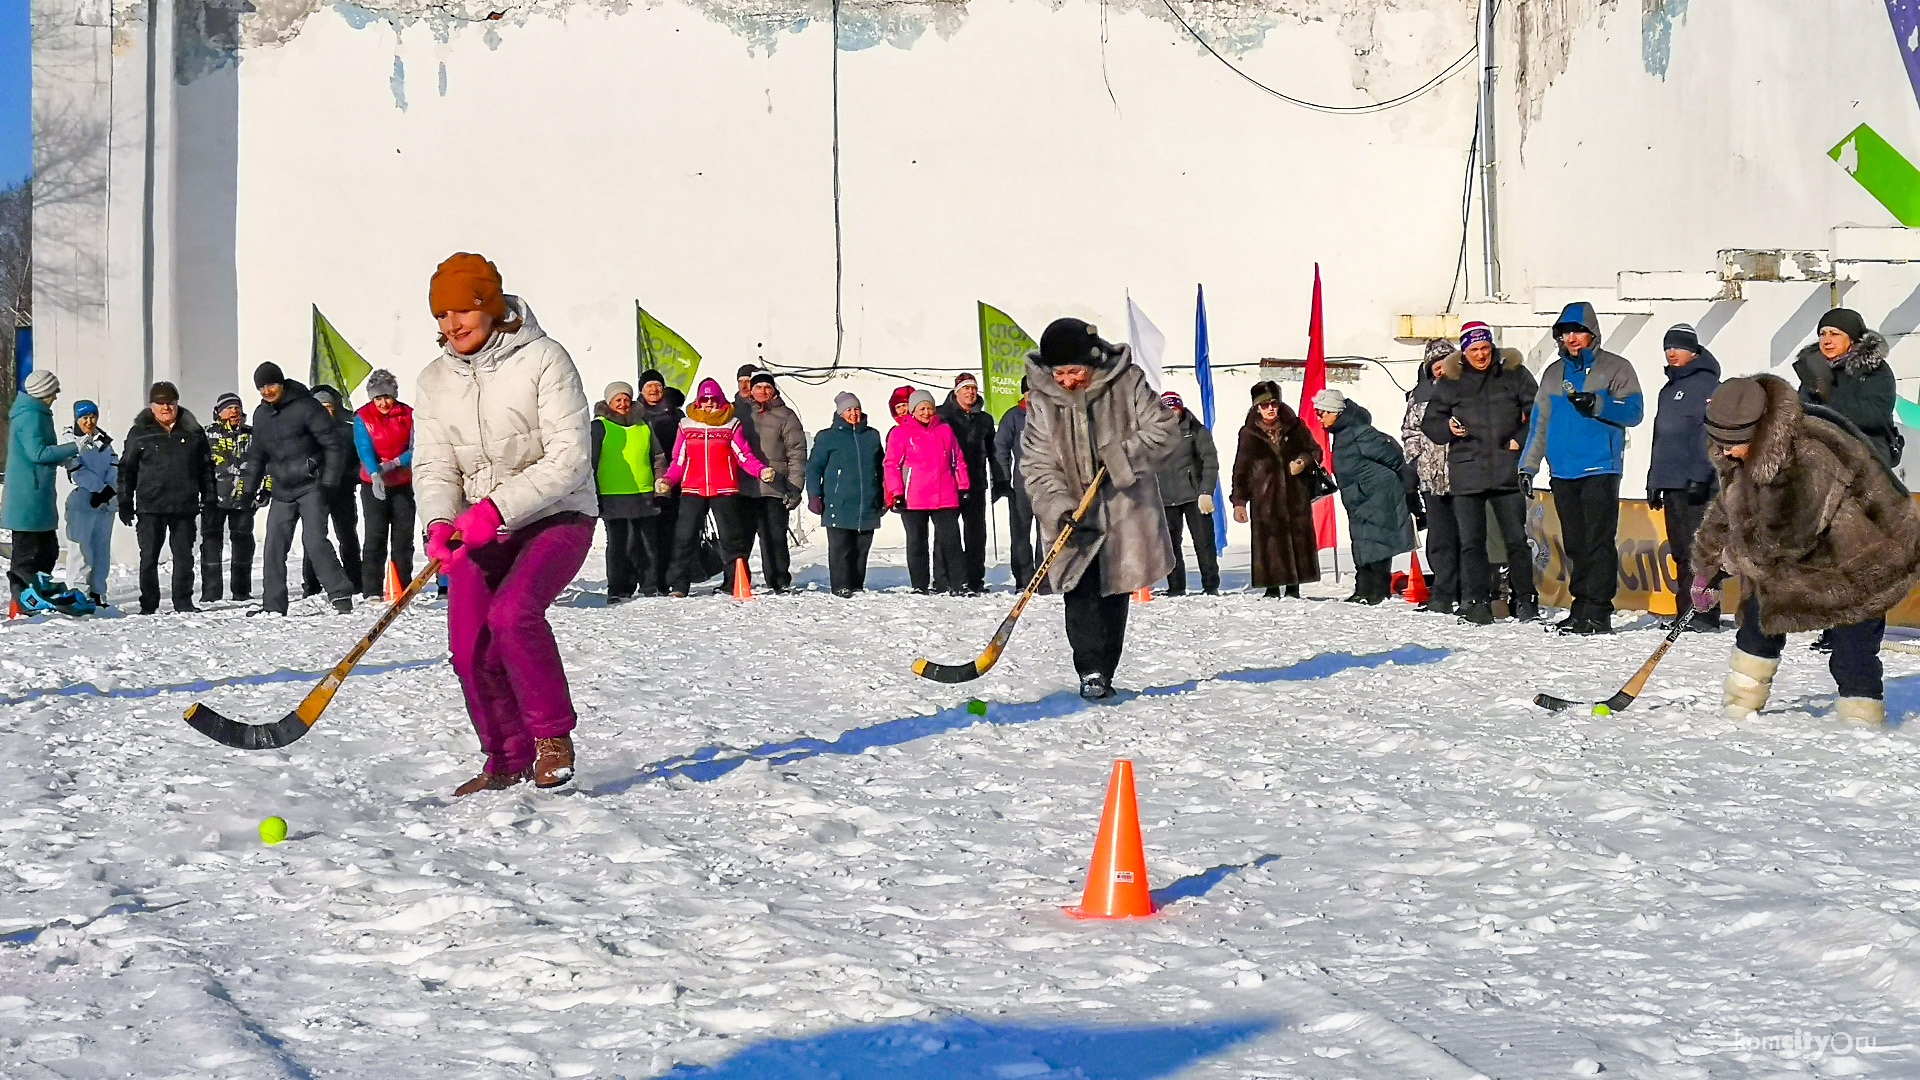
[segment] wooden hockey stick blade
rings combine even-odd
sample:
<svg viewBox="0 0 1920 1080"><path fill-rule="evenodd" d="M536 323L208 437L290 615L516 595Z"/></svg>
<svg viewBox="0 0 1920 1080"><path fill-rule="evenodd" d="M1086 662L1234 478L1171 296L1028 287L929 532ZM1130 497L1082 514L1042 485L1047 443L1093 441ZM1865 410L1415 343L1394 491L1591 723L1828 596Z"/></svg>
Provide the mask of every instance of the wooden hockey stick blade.
<svg viewBox="0 0 1920 1080"><path fill-rule="evenodd" d="M439 560L431 560L340 663L322 679L294 710L276 722L256 725L235 721L197 701L188 707L183 717L195 730L224 745L238 749L275 749L289 745L304 736L325 711L342 683L363 656L425 585L436 576L440 568Z"/></svg>
<svg viewBox="0 0 1920 1080"><path fill-rule="evenodd" d="M1533 700L1536 706L1552 711L1562 711L1572 707L1578 703L1559 698L1542 692Z"/></svg>
<svg viewBox="0 0 1920 1080"><path fill-rule="evenodd" d="M1046 579L1054 560L1064 548L1074 530L1091 506L1097 491L1108 475L1103 465L1097 472L1070 519L1064 526L1011 611L980 655L971 663L955 665L942 664L923 658L914 659L912 669L917 676L944 683L963 683L979 678L995 665L1003 652L1025 607Z"/></svg>
<svg viewBox="0 0 1920 1080"><path fill-rule="evenodd" d="M1616 694L1602 702L1612 713L1627 709L1643 690L1652 673L1683 632L1692 610L1690 605L1678 613L1673 626L1649 658ZM1541 692L1534 700L1536 706L1556 712L1587 703L1572 702Z"/></svg>

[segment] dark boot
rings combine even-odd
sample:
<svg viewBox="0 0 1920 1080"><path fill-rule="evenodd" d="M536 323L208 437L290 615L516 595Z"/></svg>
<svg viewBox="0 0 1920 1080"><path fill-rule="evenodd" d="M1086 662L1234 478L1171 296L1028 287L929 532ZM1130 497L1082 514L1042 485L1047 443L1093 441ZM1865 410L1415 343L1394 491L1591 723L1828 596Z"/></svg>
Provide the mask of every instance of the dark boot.
<svg viewBox="0 0 1920 1080"><path fill-rule="evenodd" d="M1537 621L1540 617L1540 610L1536 598L1526 597L1513 601L1512 616L1516 621L1526 623Z"/></svg>
<svg viewBox="0 0 1920 1080"><path fill-rule="evenodd" d="M1705 611L1697 611L1690 616L1687 632L1720 632L1723 628L1720 609L1717 605Z"/></svg>
<svg viewBox="0 0 1920 1080"><path fill-rule="evenodd" d="M1459 610L1459 618L1461 622L1473 625L1491 625L1494 621L1491 606L1488 602L1462 604Z"/></svg>
<svg viewBox="0 0 1920 1080"><path fill-rule="evenodd" d="M1113 691L1105 675L1095 672L1081 676L1080 695L1083 699L1090 701L1100 701L1113 696Z"/></svg>

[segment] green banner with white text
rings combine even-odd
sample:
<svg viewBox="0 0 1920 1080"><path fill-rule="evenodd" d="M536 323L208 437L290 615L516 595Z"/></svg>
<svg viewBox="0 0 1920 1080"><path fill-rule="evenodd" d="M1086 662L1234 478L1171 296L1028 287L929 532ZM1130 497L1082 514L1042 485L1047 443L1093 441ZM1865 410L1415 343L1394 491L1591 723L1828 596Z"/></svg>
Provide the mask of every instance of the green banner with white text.
<svg viewBox="0 0 1920 1080"><path fill-rule="evenodd" d="M1021 399L1020 383L1025 371L1026 354L1039 346L1008 315L981 301L978 307L982 370L986 408L997 421Z"/></svg>
<svg viewBox="0 0 1920 1080"><path fill-rule="evenodd" d="M690 394L702 357L687 341L636 304L638 349L641 368L659 370L669 387Z"/></svg>

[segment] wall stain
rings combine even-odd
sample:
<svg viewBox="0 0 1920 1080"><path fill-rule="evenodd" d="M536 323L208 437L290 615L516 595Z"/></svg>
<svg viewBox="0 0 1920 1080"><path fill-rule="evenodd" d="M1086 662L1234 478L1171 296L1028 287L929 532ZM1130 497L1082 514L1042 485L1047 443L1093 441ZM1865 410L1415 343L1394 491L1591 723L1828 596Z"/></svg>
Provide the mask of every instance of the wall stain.
<svg viewBox="0 0 1920 1080"><path fill-rule="evenodd" d="M1642 59L1644 71L1665 81L1669 66L1674 24L1684 19L1690 0L1643 0L1642 27Z"/></svg>
<svg viewBox="0 0 1920 1080"><path fill-rule="evenodd" d="M397 54L394 58L390 84L396 107L403 112L407 110L407 102L405 88L405 72L404 61Z"/></svg>

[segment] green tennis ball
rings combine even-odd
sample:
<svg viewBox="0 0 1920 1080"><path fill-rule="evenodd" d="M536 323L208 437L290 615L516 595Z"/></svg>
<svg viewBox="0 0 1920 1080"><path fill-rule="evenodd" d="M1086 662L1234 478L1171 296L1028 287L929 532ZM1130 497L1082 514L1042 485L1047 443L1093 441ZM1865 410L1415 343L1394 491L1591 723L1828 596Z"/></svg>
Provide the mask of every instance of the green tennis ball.
<svg viewBox="0 0 1920 1080"><path fill-rule="evenodd" d="M978 699L973 699L968 702L967 710L970 714L978 716L986 716L989 707L985 701Z"/></svg>
<svg viewBox="0 0 1920 1080"><path fill-rule="evenodd" d="M1611 711L1610 707L1604 703L1600 703L1593 706L1591 711L1592 715L1601 716L1610 715Z"/></svg>
<svg viewBox="0 0 1920 1080"><path fill-rule="evenodd" d="M258 830L261 840L268 845L274 845L286 840L288 833L288 824L283 818L276 816L269 816L259 823Z"/></svg>

